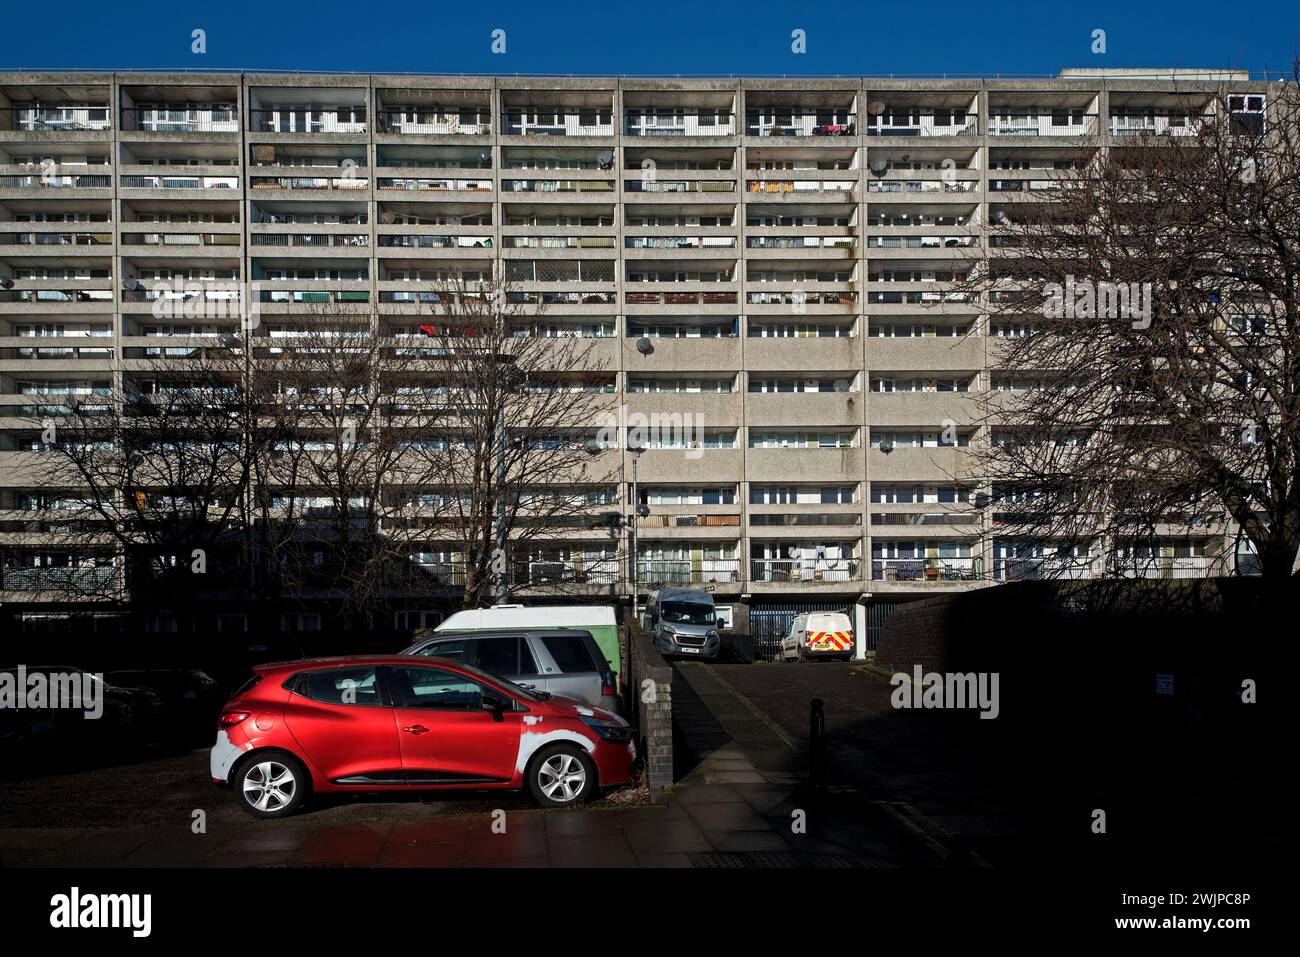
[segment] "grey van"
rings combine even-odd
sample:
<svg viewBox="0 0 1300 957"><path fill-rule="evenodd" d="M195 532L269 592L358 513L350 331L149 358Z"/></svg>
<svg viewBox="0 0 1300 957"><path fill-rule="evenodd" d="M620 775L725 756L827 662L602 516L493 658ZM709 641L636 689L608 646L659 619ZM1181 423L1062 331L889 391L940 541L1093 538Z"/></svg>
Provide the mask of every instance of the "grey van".
<svg viewBox="0 0 1300 957"><path fill-rule="evenodd" d="M645 626L660 653L692 658L712 659L718 656L721 645L717 612L711 594L699 590L680 588L667 588L651 593L645 613Z"/></svg>
<svg viewBox="0 0 1300 957"><path fill-rule="evenodd" d="M401 654L437 656L468 664L532 690L573 699L620 714L616 675L590 632L571 629L503 629L466 631L438 631L428 635L404 650Z"/></svg>

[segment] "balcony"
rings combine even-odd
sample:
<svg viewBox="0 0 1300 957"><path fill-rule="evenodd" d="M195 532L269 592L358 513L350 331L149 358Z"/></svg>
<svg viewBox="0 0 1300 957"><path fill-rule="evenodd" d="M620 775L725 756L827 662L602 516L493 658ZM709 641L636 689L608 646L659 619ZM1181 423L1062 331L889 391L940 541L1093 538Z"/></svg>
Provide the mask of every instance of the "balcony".
<svg viewBox="0 0 1300 957"><path fill-rule="evenodd" d="M796 110L775 112L761 111L749 112L746 117L746 135L756 137L840 137L857 135L856 114L848 111L811 110L804 112Z"/></svg>
<svg viewBox="0 0 1300 957"><path fill-rule="evenodd" d="M789 559L750 559L750 581L776 583L830 583L858 581L861 576L860 562L853 558L793 558Z"/></svg>
<svg viewBox="0 0 1300 957"><path fill-rule="evenodd" d="M440 109L436 107L387 107L376 114L376 133L394 135L485 135L493 132L488 108Z"/></svg>
<svg viewBox="0 0 1300 957"><path fill-rule="evenodd" d="M550 109L513 109L507 106L505 110L502 132L507 135L518 136L563 136L578 137L613 136L615 131L611 109L599 108L564 110Z"/></svg>
<svg viewBox="0 0 1300 957"><path fill-rule="evenodd" d="M72 104L55 106L6 108L0 109L0 131L63 132L102 131L111 129L111 119L109 107L101 104Z"/></svg>
<svg viewBox="0 0 1300 957"><path fill-rule="evenodd" d="M1098 132L1098 117L1096 113L1085 113L1080 110L1054 110L1045 112L1003 113L993 112L989 119L988 132L990 136L1082 136L1093 135Z"/></svg>
<svg viewBox="0 0 1300 957"><path fill-rule="evenodd" d="M1195 136L1208 124L1213 121L1212 115L1193 115L1174 113L1137 112L1131 113L1119 113L1112 111L1109 117L1108 129L1111 136Z"/></svg>
<svg viewBox="0 0 1300 957"><path fill-rule="evenodd" d="M940 109L928 110L900 108L890 111L870 114L866 131L868 136L935 137L945 137L978 134L979 130L977 115L964 109Z"/></svg>
<svg viewBox="0 0 1300 957"><path fill-rule="evenodd" d="M352 134L366 133L368 129L366 111L363 106L325 106L283 105L249 110L249 131L259 133L329 133Z"/></svg>
<svg viewBox="0 0 1300 957"><path fill-rule="evenodd" d="M707 558L651 559L642 558L637 561L637 584L643 588L653 587L738 582L740 575L740 562L736 559Z"/></svg>
<svg viewBox="0 0 1300 957"><path fill-rule="evenodd" d="M124 108L120 110L122 131L171 133L210 132L239 132L241 123L234 104L226 105L193 106Z"/></svg>
<svg viewBox="0 0 1300 957"><path fill-rule="evenodd" d="M872 581L892 582L935 583L978 580L981 576L980 571L983 562L976 558L941 558L886 559L872 558Z"/></svg>
<svg viewBox="0 0 1300 957"><path fill-rule="evenodd" d="M632 136L665 136L688 137L730 136L735 134L734 115L728 111L718 110L695 110L669 109L658 111L652 108L626 110L623 135Z"/></svg>

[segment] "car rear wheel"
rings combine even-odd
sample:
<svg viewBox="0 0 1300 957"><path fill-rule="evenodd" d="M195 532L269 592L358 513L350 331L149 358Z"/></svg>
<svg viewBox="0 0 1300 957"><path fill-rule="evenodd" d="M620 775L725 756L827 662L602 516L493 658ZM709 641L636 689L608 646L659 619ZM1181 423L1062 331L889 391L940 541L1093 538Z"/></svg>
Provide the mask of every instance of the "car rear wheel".
<svg viewBox="0 0 1300 957"><path fill-rule="evenodd" d="M305 768L297 759L285 752L266 752L250 757L235 774L234 786L241 808L255 817L266 819L282 818L295 813L305 801L308 788L308 778Z"/></svg>
<svg viewBox="0 0 1300 957"><path fill-rule="evenodd" d="M570 806L584 802L597 787L597 775L595 765L583 750L575 745L561 744L542 750L530 763L528 775L528 787L535 800L545 806Z"/></svg>

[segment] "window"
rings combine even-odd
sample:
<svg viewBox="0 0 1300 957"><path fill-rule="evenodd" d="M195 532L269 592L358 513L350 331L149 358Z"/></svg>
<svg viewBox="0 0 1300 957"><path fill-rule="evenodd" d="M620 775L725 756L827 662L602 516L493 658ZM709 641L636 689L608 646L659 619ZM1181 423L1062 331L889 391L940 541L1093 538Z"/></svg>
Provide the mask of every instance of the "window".
<svg viewBox="0 0 1300 957"><path fill-rule="evenodd" d="M544 636L543 641L547 650L555 661L562 673L569 674L605 670L599 668L584 640L580 637L552 636Z"/></svg>
<svg viewBox="0 0 1300 957"><path fill-rule="evenodd" d="M405 707L450 710L476 710L482 707L483 688L478 682L456 673L433 667L402 667L394 669L393 673L401 700Z"/></svg>
<svg viewBox="0 0 1300 957"><path fill-rule="evenodd" d="M378 690L376 671L374 667L312 671L301 673L293 679L292 691L309 699L327 704L346 705L377 706L382 704Z"/></svg>
<svg viewBox="0 0 1300 957"><path fill-rule="evenodd" d="M458 661L463 661L465 657L465 643L463 639L453 639L434 643L424 649L421 654L429 656L443 657Z"/></svg>
<svg viewBox="0 0 1300 957"><path fill-rule="evenodd" d="M481 639L474 642L477 658L476 663L478 668L491 674L507 675L536 675L538 671L530 649L526 640L518 636L503 636L499 637Z"/></svg>

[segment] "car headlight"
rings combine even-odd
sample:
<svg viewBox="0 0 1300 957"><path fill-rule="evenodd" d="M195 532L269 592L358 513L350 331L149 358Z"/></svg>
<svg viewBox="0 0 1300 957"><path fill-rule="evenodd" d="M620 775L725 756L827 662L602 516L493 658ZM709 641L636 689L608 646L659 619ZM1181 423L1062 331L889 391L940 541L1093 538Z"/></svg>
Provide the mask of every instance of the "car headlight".
<svg viewBox="0 0 1300 957"><path fill-rule="evenodd" d="M719 633L715 630L709 630L706 634L706 639L715 639L719 637Z"/></svg>
<svg viewBox="0 0 1300 957"><path fill-rule="evenodd" d="M616 743L625 743L630 740L631 734L630 728L597 716L585 716L581 716L582 722L594 731L604 740Z"/></svg>

